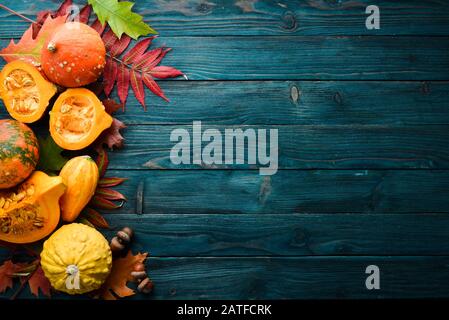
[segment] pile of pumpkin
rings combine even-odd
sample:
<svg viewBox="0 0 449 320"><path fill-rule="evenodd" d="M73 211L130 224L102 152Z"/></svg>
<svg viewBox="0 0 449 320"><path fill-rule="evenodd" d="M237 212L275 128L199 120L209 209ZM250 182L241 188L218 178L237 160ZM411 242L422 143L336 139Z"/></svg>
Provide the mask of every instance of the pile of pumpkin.
<svg viewBox="0 0 449 320"><path fill-rule="evenodd" d="M71 294L88 292L99 288L110 272L112 263L111 249L104 236L93 228L73 222L90 200L96 188L100 172L96 164L88 155L73 158L65 165L58 176L50 176L40 171L35 171L39 158L39 146L35 134L26 124L33 123L41 119L50 107L49 131L56 144L67 150L81 150L92 144L104 130L111 126L112 119L96 95L83 87L97 80L104 70L106 50L102 40L97 32L86 24L69 22L57 28L44 45L41 54L42 62L39 67L20 60L8 63L0 73L0 95L9 114L14 120L6 119L0 120L0 240L12 243L32 243L48 237L58 226L61 218L65 224L45 241L41 255L41 264L46 276L54 288Z"/></svg>

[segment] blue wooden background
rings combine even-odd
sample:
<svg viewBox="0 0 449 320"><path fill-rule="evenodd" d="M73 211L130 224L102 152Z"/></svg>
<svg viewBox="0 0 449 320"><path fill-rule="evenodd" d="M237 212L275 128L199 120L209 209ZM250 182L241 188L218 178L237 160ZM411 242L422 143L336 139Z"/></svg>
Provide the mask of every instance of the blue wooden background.
<svg viewBox="0 0 449 320"><path fill-rule="evenodd" d="M126 113L118 115L127 124L125 149L112 153L110 167L114 174L130 178L120 189L129 199L123 209L106 215L115 230L127 224L137 231L133 251L150 251L148 268L156 287L152 296L136 295L133 299L387 298L449 297L449 2L433 0L382 1L212 0L137 0L135 7L160 34L154 45L166 45L174 49L163 62L185 71L189 80L159 81L171 101L170 105L156 97L147 95L148 111L144 113L134 98L130 97ZM206 128L224 129L230 126L279 129L280 171L272 177L262 177L254 167L239 165L215 168L204 166L175 166L169 161L170 133L174 128L189 128L194 120L201 120ZM14 15L0 11L0 46L4 48L11 37L18 38L28 25ZM40 9L58 7L58 1L28 0L1 0L3 4L31 17ZM365 289L365 267L371 264L379 265L381 272L381 290ZM381 9L381 30L365 29L365 7L373 3ZM136 207L142 201L144 214L136 215ZM144 190L142 200L137 197L139 185Z"/></svg>

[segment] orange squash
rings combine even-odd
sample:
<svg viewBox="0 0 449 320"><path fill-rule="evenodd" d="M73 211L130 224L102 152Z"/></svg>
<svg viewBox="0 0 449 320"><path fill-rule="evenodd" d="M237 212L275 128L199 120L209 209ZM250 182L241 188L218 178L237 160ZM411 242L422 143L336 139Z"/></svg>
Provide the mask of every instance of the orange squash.
<svg viewBox="0 0 449 320"><path fill-rule="evenodd" d="M77 22L68 22L58 27L47 40L41 52L41 58L42 68L48 78L53 82L65 87L81 87L97 80L102 73L106 62L106 51L105 46L98 32L86 24Z"/></svg>
<svg viewBox="0 0 449 320"><path fill-rule="evenodd" d="M12 190L0 192L0 240L12 243L29 243L37 241L49 235L55 229L58 224L60 216L59 199L64 192L65 188L61 177L50 177L44 173L36 170L24 183Z"/></svg>
<svg viewBox="0 0 449 320"><path fill-rule="evenodd" d="M64 149L71 150L79 150L87 147L94 142L103 131L111 126L113 119L105 110L104 106L94 93L87 89L83 88L69 89L59 96L50 112L50 132L52 137L57 144Z"/></svg>
<svg viewBox="0 0 449 320"><path fill-rule="evenodd" d="M0 120L0 189L5 189L15 187L26 179L34 171L39 159L39 147L37 139L32 130L26 125L15 120L9 119Z"/></svg>
<svg viewBox="0 0 449 320"><path fill-rule="evenodd" d="M88 156L80 156L71 159L65 164L60 173L60 174L67 188L60 200L62 219L67 222L73 222L78 216L91 199L95 192L99 178L99 169L95 162Z"/></svg>
<svg viewBox="0 0 449 320"><path fill-rule="evenodd" d="M40 119L43 115L48 105L51 98L53 97L57 90L56 86L45 79L33 65L20 60L16 60L7 64L0 73L0 96L12 118L24 123L32 123Z"/></svg>

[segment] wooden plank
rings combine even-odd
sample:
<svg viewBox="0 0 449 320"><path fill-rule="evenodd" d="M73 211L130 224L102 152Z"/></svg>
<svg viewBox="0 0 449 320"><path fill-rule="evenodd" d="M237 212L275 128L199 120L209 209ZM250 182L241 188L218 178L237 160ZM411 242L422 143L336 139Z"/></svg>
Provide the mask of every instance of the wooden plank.
<svg viewBox="0 0 449 320"><path fill-rule="evenodd" d="M133 243L133 250L141 252L148 250L153 257L196 256L281 256L342 255L449 255L449 214L376 214L360 215L356 214L264 215L251 214L239 215L232 214L188 215L165 215L107 215L106 218L113 230L104 232L110 240L117 230L129 225L135 231L136 237Z"/></svg>
<svg viewBox="0 0 449 320"><path fill-rule="evenodd" d="M190 79L195 80L345 80L448 80L449 68L447 53L449 49L449 37L378 37L374 36L354 37L300 37L296 36L276 37L262 37L241 36L237 37L163 37L156 40L156 46L165 45L174 48L174 52L166 57L163 64L174 66L185 72ZM8 40L0 40L0 47L6 47Z"/></svg>
<svg viewBox="0 0 449 320"><path fill-rule="evenodd" d="M117 118L129 125L136 124L192 124L193 121L200 120L204 123L227 124L324 125L379 125L449 124L449 110L446 105L449 98L448 82L335 81L219 81L215 82L201 81L193 82L175 81L159 82L172 102L168 103L153 96L147 95L148 109L144 111L132 94L128 98L126 112L117 114ZM0 107L0 117L7 117L6 108Z"/></svg>
<svg viewBox="0 0 449 320"><path fill-rule="evenodd" d="M138 2L134 8L138 13L142 14L162 36L221 35L370 35L374 34L389 35L421 35L425 34L440 35L449 35L449 6L447 2L434 0L422 1L417 0L397 1L376 0L344 1L335 2L329 1L319 1L299 2L295 0L269 1L254 0L250 1L232 0L208 1L199 0L193 1L183 1L147 0ZM13 9L32 18L39 10L56 8L58 3L50 3L44 0L23 0L19 2L12 0L4 0L3 3ZM1 10L0 15L0 37L19 36L25 29L27 25L19 18ZM369 5L378 5L381 12L381 28L377 30L367 30L365 26L365 20L368 16L364 10ZM78 3L84 3L84 1L74 1Z"/></svg>
<svg viewBox="0 0 449 320"><path fill-rule="evenodd" d="M136 209L136 193L139 183L144 182L143 213L150 214L278 214L303 213L394 213L449 212L449 171L431 170L318 170L283 170L270 177L259 175L257 171L233 170L150 170L146 171L111 171L107 175L126 177L130 179L117 189L124 193L129 200L122 209L113 212L118 213L134 214Z"/></svg>
<svg viewBox="0 0 449 320"><path fill-rule="evenodd" d="M296 257L286 258L253 257L191 258L150 258L147 263L149 275L156 285L152 295L139 294L127 299L269 299L310 299L355 298L359 299L376 298L449 298L449 285L447 281L449 274L449 256L433 257L408 256L400 257L368 257ZM377 265L380 269L380 290L366 290L365 281L368 276L365 272L367 265ZM64 294L55 294L52 299L89 299L85 296L71 296ZM33 298L28 290L24 290L18 298ZM0 296L6 298L12 294L12 289Z"/></svg>
<svg viewBox="0 0 449 320"><path fill-rule="evenodd" d="M258 168L253 164L248 164L248 145L246 141L244 146L233 153L234 163L224 165L225 153L231 153L233 145L226 146L224 137L226 129L254 130L258 137L264 135L268 138L270 129L278 129L279 168L286 169L336 169L346 169L361 168L365 169L392 168L416 168L445 169L449 168L449 133L448 126L386 126L382 125L370 126L289 126L269 126L261 125L253 126L201 125L201 133L208 129L217 129L221 132L222 164L194 164L192 156L193 150L193 134L192 125L137 125L128 127L124 132L126 140L124 149L111 153L111 169L136 169L153 168L176 169L189 169ZM175 129L184 129L189 132L190 138L190 163L184 164L173 164L170 158L171 151L180 139L176 135L173 142L169 139ZM208 140L202 144L202 148L209 144ZM267 142L267 150L273 150ZM236 160L241 160L243 164L236 164ZM258 129L267 129L259 134Z"/></svg>

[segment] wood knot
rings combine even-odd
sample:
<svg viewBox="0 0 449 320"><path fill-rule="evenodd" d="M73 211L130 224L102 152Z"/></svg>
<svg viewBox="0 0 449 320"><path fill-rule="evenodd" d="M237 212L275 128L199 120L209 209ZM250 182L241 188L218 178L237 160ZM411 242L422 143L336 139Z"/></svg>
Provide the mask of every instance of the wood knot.
<svg viewBox="0 0 449 320"><path fill-rule="evenodd" d="M212 6L207 3L203 2L204 3L200 3L197 7L197 11L201 13L207 13L211 11L212 7Z"/></svg>
<svg viewBox="0 0 449 320"><path fill-rule="evenodd" d="M301 92L297 86L293 85L290 89L290 96L293 103L297 104L299 100L301 93Z"/></svg>
<svg viewBox="0 0 449 320"><path fill-rule="evenodd" d="M143 214L143 210L144 210L143 206L144 202L144 187L145 183L143 179L142 181L140 181L137 187L136 194L136 209L135 213L140 215Z"/></svg>
<svg viewBox="0 0 449 320"><path fill-rule="evenodd" d="M288 10L282 17L283 25L281 26L282 28L283 29L287 31L292 32L296 31L298 28L299 24L295 15L295 14L289 11Z"/></svg>
<svg viewBox="0 0 449 320"><path fill-rule="evenodd" d="M424 83L423 81L421 88L421 92L424 94L429 94L431 90L430 88L430 84L426 81Z"/></svg>
<svg viewBox="0 0 449 320"><path fill-rule="evenodd" d="M333 97L334 102L339 105L342 105L343 103L343 99L340 93L338 92L336 92Z"/></svg>

